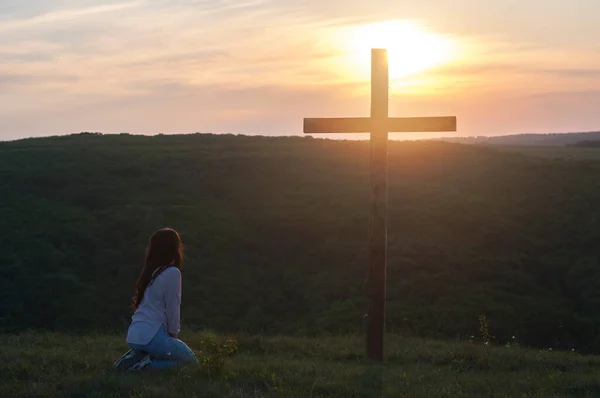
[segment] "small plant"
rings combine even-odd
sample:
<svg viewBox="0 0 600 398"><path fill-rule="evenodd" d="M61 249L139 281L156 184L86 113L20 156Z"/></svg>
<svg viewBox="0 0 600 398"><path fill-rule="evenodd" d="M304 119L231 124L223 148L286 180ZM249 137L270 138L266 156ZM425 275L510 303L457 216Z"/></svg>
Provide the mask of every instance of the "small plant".
<svg viewBox="0 0 600 398"><path fill-rule="evenodd" d="M199 360L202 370L209 378L221 374L227 360L231 356L236 353L238 349L238 345L236 340L230 339L221 344L210 339L200 341L198 349L199 353Z"/></svg>
<svg viewBox="0 0 600 398"><path fill-rule="evenodd" d="M489 325L487 321L487 319L485 315L480 315L479 317L480 331L483 345L488 345L490 344Z"/></svg>
<svg viewBox="0 0 600 398"><path fill-rule="evenodd" d="M517 347L518 349L519 345L520 347L518 339L513 334L511 341L505 345L509 348L512 347Z"/></svg>

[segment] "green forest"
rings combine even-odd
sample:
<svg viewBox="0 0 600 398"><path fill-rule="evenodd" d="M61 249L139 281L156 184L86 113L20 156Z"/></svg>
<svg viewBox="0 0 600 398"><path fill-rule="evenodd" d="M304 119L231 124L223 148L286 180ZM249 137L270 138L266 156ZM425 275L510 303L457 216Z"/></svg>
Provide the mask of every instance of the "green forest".
<svg viewBox="0 0 600 398"><path fill-rule="evenodd" d="M130 304L133 287L144 260L145 245L151 233L167 225L180 231L184 244L182 323L187 330L210 330L226 333L310 335L361 333L364 326L369 210L369 142L326 140L303 137L258 137L202 134L145 136L86 134L2 142L0 148L0 332L13 333L36 328L65 332L125 332L131 315ZM391 142L389 146L388 333L431 338L468 340L480 333L479 316L486 316L491 336L500 344L516 340L522 345L600 353L600 161L532 157L495 148L443 142Z"/></svg>

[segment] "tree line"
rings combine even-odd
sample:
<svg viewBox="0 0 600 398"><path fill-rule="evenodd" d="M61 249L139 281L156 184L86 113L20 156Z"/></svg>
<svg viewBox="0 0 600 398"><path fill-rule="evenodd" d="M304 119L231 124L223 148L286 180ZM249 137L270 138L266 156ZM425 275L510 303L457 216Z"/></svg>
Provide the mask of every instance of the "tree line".
<svg viewBox="0 0 600 398"><path fill-rule="evenodd" d="M202 134L169 136L102 135L89 133L0 143L0 328L2 332L43 328L76 332L90 330L124 331L131 315L129 305L149 234L166 225L179 230L185 243L182 320L186 327L260 334L361 333L366 306L369 179L369 142L319 140L299 137L276 138ZM488 148L441 142L390 142L389 153L388 332L438 338L468 339L479 332L479 316L484 315L498 344L512 340L514 335L524 346L574 348L587 352L600 352L600 228L600 162L539 159Z"/></svg>

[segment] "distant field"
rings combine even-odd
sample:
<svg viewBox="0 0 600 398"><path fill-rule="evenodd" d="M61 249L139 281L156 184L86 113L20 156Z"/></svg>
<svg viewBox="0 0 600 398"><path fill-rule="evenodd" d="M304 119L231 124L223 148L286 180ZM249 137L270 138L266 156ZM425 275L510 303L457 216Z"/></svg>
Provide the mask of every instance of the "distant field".
<svg viewBox="0 0 600 398"><path fill-rule="evenodd" d="M544 158L557 159L584 160L588 161L591 160L600 160L600 148L579 148L571 147L549 146L542 146L538 147L528 146L493 146L495 148L509 152L519 153L525 155Z"/></svg>
<svg viewBox="0 0 600 398"><path fill-rule="evenodd" d="M598 397L600 393L600 357L584 356L570 352L552 352L545 350L528 350L516 347L490 347L475 343L455 343L390 337L387 346L389 356L382 375L385 387L383 396L376 394L377 369L364 362L361 337L332 337L317 339L282 337L273 338L253 337L237 337L238 352L226 360L220 372L207 373L206 359L215 355L203 355L199 348L205 342L222 343L225 339L209 334L186 332L182 337L196 351L203 367L165 372L121 375L110 373L111 364L127 349L122 337L114 335L76 336L37 332L0 336L0 397L13 397L263 397L415 397Z"/></svg>

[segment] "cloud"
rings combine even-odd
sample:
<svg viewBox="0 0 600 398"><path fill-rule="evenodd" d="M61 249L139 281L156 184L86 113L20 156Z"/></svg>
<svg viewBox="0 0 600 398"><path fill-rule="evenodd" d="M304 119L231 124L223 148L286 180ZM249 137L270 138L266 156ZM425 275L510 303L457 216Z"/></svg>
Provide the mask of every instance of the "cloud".
<svg viewBox="0 0 600 398"><path fill-rule="evenodd" d="M368 81L359 84L343 72L340 63L345 61L339 39L346 26L383 19L414 18L445 34L460 32L468 50L463 59L402 81L391 102L391 111L416 113L463 113L462 106L479 112L470 127L495 116L484 107L497 110L505 100L550 91L578 91L597 88L599 58L588 49L552 48L550 41L524 35L516 42L499 30L473 28L485 23L465 24L465 14L447 12L456 7L463 11L474 8L491 15L492 10L470 0L461 0L451 5L443 0L435 0L426 5L395 0L330 2L315 0L110 0L0 0L0 131L48 132L89 130L146 132L161 131L193 131L204 128L213 131L237 130L271 132L299 131L302 116L358 116L368 114L369 102ZM436 87L424 95L418 89Z"/></svg>
<svg viewBox="0 0 600 398"><path fill-rule="evenodd" d="M11 50L0 52L0 61L13 62L23 62L27 63L34 62L46 61L50 61L55 58L55 55L50 52L45 52L29 53L15 49L16 50Z"/></svg>
<svg viewBox="0 0 600 398"><path fill-rule="evenodd" d="M78 80L77 76L67 75L49 75L45 76L37 75L13 74L0 74L0 86L6 89L10 88L10 86L37 85L45 83L65 83L63 82L71 83Z"/></svg>
<svg viewBox="0 0 600 398"><path fill-rule="evenodd" d="M341 98L340 87L309 87L302 89L268 86L270 87L225 88L219 85L208 85L193 87L172 82L160 82L143 88L145 93L116 99L108 97L90 102L83 101L68 108L38 111L34 121L27 111L13 112L0 118L0 130L9 133L15 129L30 135L62 134L89 131L143 133L204 132L235 132L253 134L301 134L303 116L325 116L336 112L335 106L341 114L354 111L368 113L368 107L361 107L357 101ZM7 133L3 138L10 138Z"/></svg>
<svg viewBox="0 0 600 398"><path fill-rule="evenodd" d="M536 93L529 96L530 98L554 101L566 100L573 101L581 101L587 104L596 108L599 103L600 105L600 88L595 90L585 90L575 91L571 90Z"/></svg>
<svg viewBox="0 0 600 398"><path fill-rule="evenodd" d="M302 9L281 7L274 2L256 1L179 1L148 0L116 4L100 5L87 1L85 7L73 8L71 2L65 2L65 8L52 9L24 18L15 19L0 28L9 35L0 35L0 58L7 61L0 68L0 73L9 74L17 68L24 74L32 76L48 76L66 74L78 77L78 85L63 85L63 95L55 98L68 108L75 101L91 97L119 99L147 93L146 88L156 82L171 81L175 84L196 87L208 84L219 84L224 87L250 87L266 85L300 86L304 84L325 83L340 79L336 72L321 65L332 53L331 47L318 42L321 34L328 24L327 20L312 20ZM7 89L22 97L17 103L27 103L26 85L19 87L16 81ZM43 93L46 86L40 77L39 95Z"/></svg>
<svg viewBox="0 0 600 398"><path fill-rule="evenodd" d="M498 63L492 63L488 64L477 64L457 65L441 66L437 69L438 73L454 76L461 76L466 75L471 76L501 74L512 74L516 73L530 75L543 75L555 77L580 78L593 78L600 77L600 68L574 68L568 67L564 68L556 67L542 67L531 65L520 65L516 63L512 64Z"/></svg>
<svg viewBox="0 0 600 398"><path fill-rule="evenodd" d="M200 50L180 53L170 54L148 55L147 59L136 60L130 62L126 61L121 64L122 67L129 68L152 67L158 64L167 64L173 67L175 67L182 63L184 63L192 60L199 61L203 63L213 63L221 61L226 61L231 55L227 50L207 49L205 50Z"/></svg>
<svg viewBox="0 0 600 398"><path fill-rule="evenodd" d="M540 69L541 73L544 73L557 76L573 78L582 78L586 79L593 78L600 78L600 68L566 68L564 69Z"/></svg>
<svg viewBox="0 0 600 398"><path fill-rule="evenodd" d="M74 8L54 10L51 9L45 12L25 18L17 18L6 20L0 26L0 32L4 32L33 27L37 25L44 25L58 23L84 17L100 14L113 12L135 7L141 4L141 1L134 1L136 2L95 5L83 8ZM20 7L13 6L14 9L24 9Z"/></svg>

